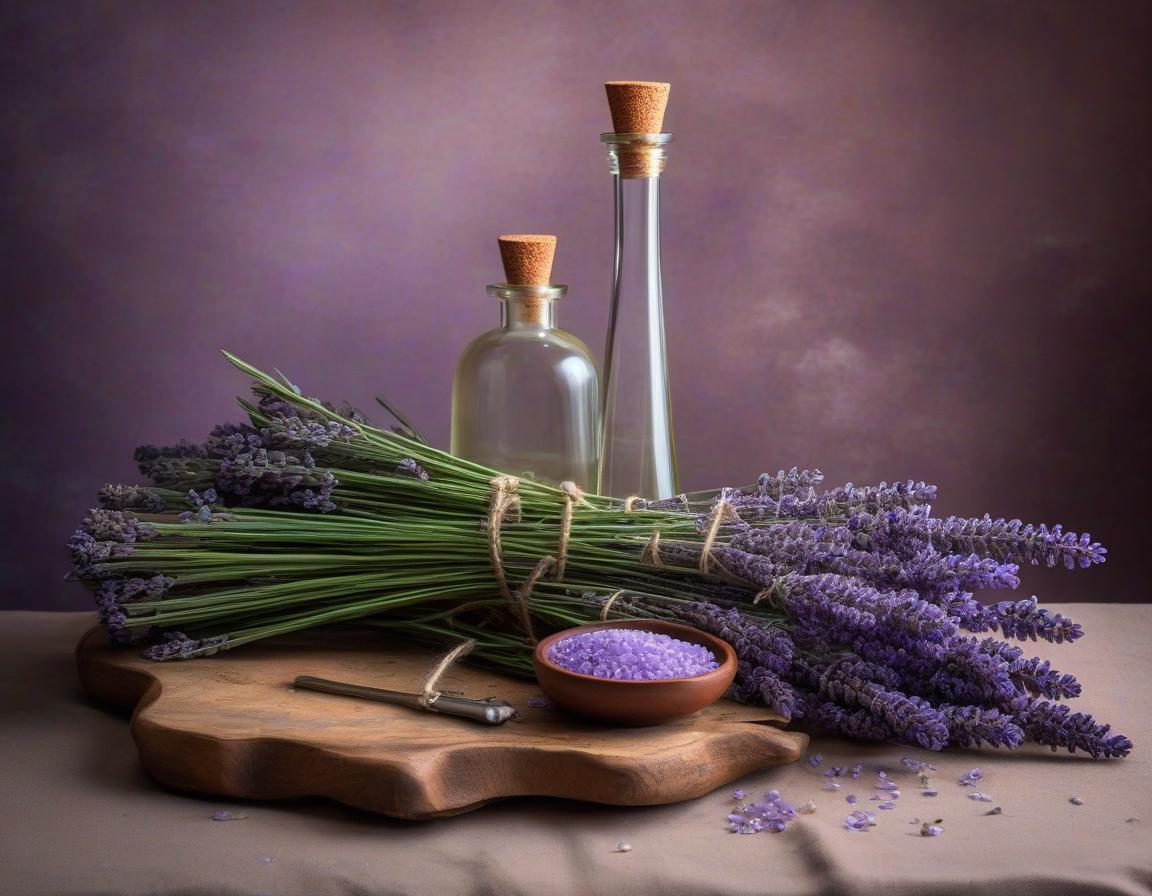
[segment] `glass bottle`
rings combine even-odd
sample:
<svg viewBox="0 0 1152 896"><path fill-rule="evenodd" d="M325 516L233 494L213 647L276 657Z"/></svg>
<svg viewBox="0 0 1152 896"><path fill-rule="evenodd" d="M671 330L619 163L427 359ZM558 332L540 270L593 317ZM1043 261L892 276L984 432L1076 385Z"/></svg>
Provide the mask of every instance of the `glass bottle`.
<svg viewBox="0 0 1152 896"><path fill-rule="evenodd" d="M478 337L462 354L456 370L453 387L451 452L518 477L558 483L569 479L586 491L597 491L599 451L599 399L597 370L583 341L556 326L556 301L568 292L565 285L500 283L487 286L488 294L501 300L501 326Z"/></svg>
<svg viewBox="0 0 1152 896"><path fill-rule="evenodd" d="M660 183L671 133L605 133L600 138L607 144L615 198L615 257L608 333L604 361L604 410L600 484L602 494L618 497L672 498L679 492L675 456L663 319L659 221ZM637 85L645 82L617 82Z"/></svg>

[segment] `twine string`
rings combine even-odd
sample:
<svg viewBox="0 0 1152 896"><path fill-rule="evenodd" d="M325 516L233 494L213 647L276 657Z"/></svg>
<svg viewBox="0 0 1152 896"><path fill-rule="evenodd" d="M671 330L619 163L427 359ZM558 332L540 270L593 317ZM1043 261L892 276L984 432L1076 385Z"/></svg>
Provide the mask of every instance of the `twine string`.
<svg viewBox="0 0 1152 896"><path fill-rule="evenodd" d="M517 492L519 481L513 476L498 476L490 480L492 491L487 525L489 556L501 595L511 605L513 598L502 561L501 526L511 511L519 515L520 501Z"/></svg>
<svg viewBox="0 0 1152 896"><path fill-rule="evenodd" d="M705 540L702 546L699 565L700 572L705 575L709 574L713 561L711 552L721 527L726 521L731 520L739 521L740 517L733 507L726 499L721 499L713 508L709 516L709 524Z"/></svg>
<svg viewBox="0 0 1152 896"><path fill-rule="evenodd" d="M435 689L439 680L456 661L471 652L476 645L476 640L469 639L459 644L440 658L425 677L418 699L421 706L426 709L433 707L437 699L441 696L441 692Z"/></svg>
<svg viewBox="0 0 1152 896"><path fill-rule="evenodd" d="M646 564L657 568L665 566L660 556L659 551L660 531L654 532L642 551L640 559L642 564Z"/></svg>
<svg viewBox="0 0 1152 896"><path fill-rule="evenodd" d="M539 642L534 632L531 620L530 605L531 592L538 579L556 565L556 558L549 556L544 556L537 564L518 590L517 597L521 620L526 636L532 644Z"/></svg>
<svg viewBox="0 0 1152 896"><path fill-rule="evenodd" d="M591 506L584 496L582 491L573 481L562 481L559 487L564 495L565 502L562 514L561 527L555 569L553 577L558 580L563 578L566 567L567 555L574 512L576 504Z"/></svg>
<svg viewBox="0 0 1152 896"><path fill-rule="evenodd" d="M600 619L602 622L607 621L610 609L612 605L619 597L626 592L623 590L618 590L609 596L602 608Z"/></svg>

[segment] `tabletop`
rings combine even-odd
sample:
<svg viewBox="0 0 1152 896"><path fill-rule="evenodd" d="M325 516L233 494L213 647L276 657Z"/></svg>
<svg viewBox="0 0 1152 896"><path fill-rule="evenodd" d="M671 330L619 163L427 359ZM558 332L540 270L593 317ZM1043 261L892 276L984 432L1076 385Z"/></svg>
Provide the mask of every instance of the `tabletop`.
<svg viewBox="0 0 1152 896"><path fill-rule="evenodd" d="M1152 690L1152 605L1070 604L1058 607L1083 625L1088 635L1073 645L1030 645L1085 685L1078 705L1132 738L1136 749L1124 760L1096 761L1032 746L1013 753L967 750L935 754L896 745L858 743L816 733L810 750L823 761L766 769L696 801L660 807L616 808L559 800L517 798L466 815L429 822L398 822L321 801L250 803L171 792L152 782L140 768L125 718L82 697L75 675L71 649L93 622L91 613L0 613L0 894L100 894L237 894L502 894L833 894L1152 894L1152 725L1147 698ZM733 834L725 829L736 786L754 796L773 788L796 805L814 800L816 812L800 815L783 833ZM863 832L846 829L850 794L874 810L872 785L881 769L902 786L895 810L876 811L877 825ZM931 763L934 797L924 796L919 778L900 763L903 757ZM839 778L840 790L825 790L826 769L864 764L860 779ZM984 773L977 786L993 801L976 801L958 780L976 766ZM920 837L920 824L940 819L941 835Z"/></svg>

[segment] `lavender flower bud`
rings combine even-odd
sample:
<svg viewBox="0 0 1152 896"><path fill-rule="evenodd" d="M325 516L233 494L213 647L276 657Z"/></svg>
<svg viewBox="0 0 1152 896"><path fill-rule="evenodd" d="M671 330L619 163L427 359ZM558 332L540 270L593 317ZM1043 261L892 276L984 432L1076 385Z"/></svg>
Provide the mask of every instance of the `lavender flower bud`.
<svg viewBox="0 0 1152 896"><path fill-rule="evenodd" d="M786 675L791 666L794 649L793 643L785 632L770 627L747 616L734 609L726 609L707 602L692 602L670 606L669 611L674 618L722 638L732 646L740 660L752 667L763 668L778 677Z"/></svg>
<svg viewBox="0 0 1152 896"><path fill-rule="evenodd" d="M793 674L800 677L799 683L810 688L827 701L833 701L849 708L864 708L889 725L896 736L905 741L932 750L942 750L948 743L948 730L942 715L920 698L906 695L894 689L891 684L895 672L845 657L828 665L814 665L803 659L793 660ZM888 680L888 687L870 680L870 676L882 676Z"/></svg>
<svg viewBox="0 0 1152 896"><path fill-rule="evenodd" d="M1131 741L1123 735L1110 733L1110 725L1096 723L1092 716L1082 713L1074 713L1065 705L1020 697L1008 707L1023 730L1029 741L1050 746L1053 751L1064 747L1070 754L1079 751L1087 752L1094 758L1120 758L1128 755L1132 747Z"/></svg>
<svg viewBox="0 0 1152 896"><path fill-rule="evenodd" d="M133 544L110 541L99 541L86 531L79 529L73 534L70 543L75 574L83 578L99 578L110 574L106 568L107 561L117 558L127 558L133 551Z"/></svg>
<svg viewBox="0 0 1152 896"><path fill-rule="evenodd" d="M201 459L208 456L203 445L186 440L182 440L174 445L166 446L144 445L137 448L134 453L134 457L142 474L148 474L156 461L163 459Z"/></svg>
<svg viewBox="0 0 1152 896"><path fill-rule="evenodd" d="M1081 627L1059 613L1051 614L1049 610L1037 606L1037 600L1035 596L1029 599L1015 602L1007 601L998 603L988 608L984 618L991 629L999 628L1004 636L1021 640L1030 639L1034 641L1039 638L1056 643L1071 642L1084 635Z"/></svg>
<svg viewBox="0 0 1152 896"><path fill-rule="evenodd" d="M393 473L398 476L405 476L415 478L426 482L429 478L428 474L414 459L406 458L400 461Z"/></svg>
<svg viewBox="0 0 1152 896"><path fill-rule="evenodd" d="M1051 526L1024 524L1019 520L993 519L986 515L981 518L965 518L949 517L942 520L932 519L925 514L897 510L888 515L889 537L920 538L945 553L977 554L1004 562L1056 565L1062 562L1067 568L1086 567L1105 562L1106 550L1098 543L1092 542L1089 535L1064 532L1060 525Z"/></svg>
<svg viewBox="0 0 1152 896"><path fill-rule="evenodd" d="M98 541L109 541L130 544L155 537L156 533L155 527L141 522L135 517L122 511L107 510L98 508L91 510L83 522L85 530Z"/></svg>
<svg viewBox="0 0 1152 896"><path fill-rule="evenodd" d="M977 706L960 706L949 704L942 704L937 707L947 723L951 745L966 747L977 747L983 744L995 747L1015 748L1024 740L1024 733L1011 716L994 709Z"/></svg>
<svg viewBox="0 0 1152 896"><path fill-rule="evenodd" d="M228 649L228 636L221 635L200 639L193 639L181 632L169 632L164 634L165 643L151 646L144 651L144 658L161 662L166 661L191 659L203 656L210 656L222 650Z"/></svg>
<svg viewBox="0 0 1152 896"><path fill-rule="evenodd" d="M141 486L108 484L98 492L98 499L103 509L112 510L136 510L151 513L159 513L164 511L166 506L163 498L155 492Z"/></svg>
<svg viewBox="0 0 1152 896"><path fill-rule="evenodd" d="M832 702L823 701L814 695L808 694L806 700L804 718L827 729L855 738L869 740L887 740L894 737L894 733L889 725L864 708L851 710Z"/></svg>
<svg viewBox="0 0 1152 896"><path fill-rule="evenodd" d="M787 720L791 720L796 713L800 697L795 688L764 667L760 667L741 662L738 666L738 672L732 697L739 703L766 706Z"/></svg>

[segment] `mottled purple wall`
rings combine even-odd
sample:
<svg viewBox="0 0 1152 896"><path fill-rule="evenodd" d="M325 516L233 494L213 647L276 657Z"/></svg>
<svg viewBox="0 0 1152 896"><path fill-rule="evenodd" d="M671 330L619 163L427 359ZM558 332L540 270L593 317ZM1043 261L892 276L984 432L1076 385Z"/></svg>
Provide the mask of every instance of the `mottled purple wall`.
<svg viewBox="0 0 1152 896"><path fill-rule="evenodd" d="M68 566L63 542L103 481L131 478L133 445L200 435L232 410L245 381L214 353L225 346L261 366L279 365L314 393L368 404L377 389L395 397L440 444L446 443L451 367L463 344L498 316L483 287L500 274L495 235L510 230L559 234L556 278L572 285L561 318L597 347L605 324L611 233L609 179L598 134L610 125L600 82L620 77L671 81L667 127L677 135L665 186L665 294L683 484L690 488L748 481L764 468L819 465L833 480L920 477L941 485L941 512L1006 514L1088 528L1112 548L1112 561L1093 572L1026 579L1044 598L1147 600L1148 380L1143 320L1152 291L1152 5L1138 2L1027 2L503 3L449 3L6 3L3 39L3 259L3 606L85 607L84 593L61 582Z"/></svg>

